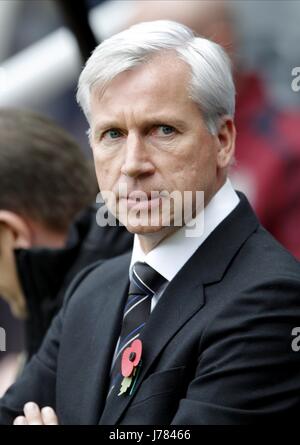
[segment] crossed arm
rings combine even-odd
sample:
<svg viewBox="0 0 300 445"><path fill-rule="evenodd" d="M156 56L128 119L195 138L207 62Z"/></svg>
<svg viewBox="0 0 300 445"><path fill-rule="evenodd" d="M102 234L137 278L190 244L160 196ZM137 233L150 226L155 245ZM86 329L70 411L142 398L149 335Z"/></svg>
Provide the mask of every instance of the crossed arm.
<svg viewBox="0 0 300 445"><path fill-rule="evenodd" d="M19 416L14 419L13 425L23 425L21 426L30 425L58 425L58 419L54 410L50 407L45 407L41 409L39 407L36 403L32 402L27 402L24 407L24 416Z"/></svg>

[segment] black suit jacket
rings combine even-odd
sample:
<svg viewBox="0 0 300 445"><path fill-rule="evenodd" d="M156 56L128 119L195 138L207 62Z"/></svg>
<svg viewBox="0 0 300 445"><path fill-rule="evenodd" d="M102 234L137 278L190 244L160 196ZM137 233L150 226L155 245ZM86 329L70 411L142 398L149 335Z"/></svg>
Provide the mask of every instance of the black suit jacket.
<svg viewBox="0 0 300 445"><path fill-rule="evenodd" d="M240 424L294 420L300 411L300 353L293 352L291 330L300 324L300 264L278 244L259 224L246 199L242 195L240 204L215 230L173 279L155 308L142 334L144 348L142 369L135 394L121 396L105 404L109 380L109 372L115 345L119 335L123 309L127 296L130 253L101 264L89 267L73 283L67 294L62 310L54 321L40 350L27 366L23 375L0 402L0 424L12 423L14 417L21 413L23 404L31 399L42 406L49 405L54 407L62 424Z"/></svg>

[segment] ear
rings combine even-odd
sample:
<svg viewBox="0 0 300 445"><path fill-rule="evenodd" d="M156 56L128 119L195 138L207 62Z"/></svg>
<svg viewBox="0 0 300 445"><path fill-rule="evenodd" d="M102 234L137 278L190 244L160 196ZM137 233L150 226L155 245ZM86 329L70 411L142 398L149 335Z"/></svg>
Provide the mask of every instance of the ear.
<svg viewBox="0 0 300 445"><path fill-rule="evenodd" d="M228 167L234 158L235 148L236 131L234 123L231 117L226 116L222 118L222 121L219 127L217 137L218 141L217 160L218 166L220 169L224 169Z"/></svg>
<svg viewBox="0 0 300 445"><path fill-rule="evenodd" d="M32 247L32 237L31 233L30 228L24 219L20 216L13 212L4 210L0 210L0 223L12 232L13 238L13 248L24 248L24 249Z"/></svg>

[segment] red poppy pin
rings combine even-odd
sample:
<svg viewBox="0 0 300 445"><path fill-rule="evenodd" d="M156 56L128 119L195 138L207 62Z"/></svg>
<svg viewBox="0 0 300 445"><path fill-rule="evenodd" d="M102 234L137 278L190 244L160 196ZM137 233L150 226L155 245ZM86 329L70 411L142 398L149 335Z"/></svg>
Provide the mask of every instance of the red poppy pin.
<svg viewBox="0 0 300 445"><path fill-rule="evenodd" d="M133 392L136 382L141 363L142 351L142 344L141 340L137 339L132 342L130 346L123 351L121 363L121 371L123 378L120 389L119 396L127 392L129 388L131 388L130 395Z"/></svg>

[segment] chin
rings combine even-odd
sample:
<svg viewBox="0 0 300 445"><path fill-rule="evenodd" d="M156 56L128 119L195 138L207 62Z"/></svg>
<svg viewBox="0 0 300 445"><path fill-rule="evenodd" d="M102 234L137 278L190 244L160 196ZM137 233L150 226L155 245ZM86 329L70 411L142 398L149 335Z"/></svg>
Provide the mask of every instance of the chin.
<svg viewBox="0 0 300 445"><path fill-rule="evenodd" d="M127 224L126 229L131 233L139 235L144 235L157 233L163 230L165 228L161 226L151 226L135 225Z"/></svg>

